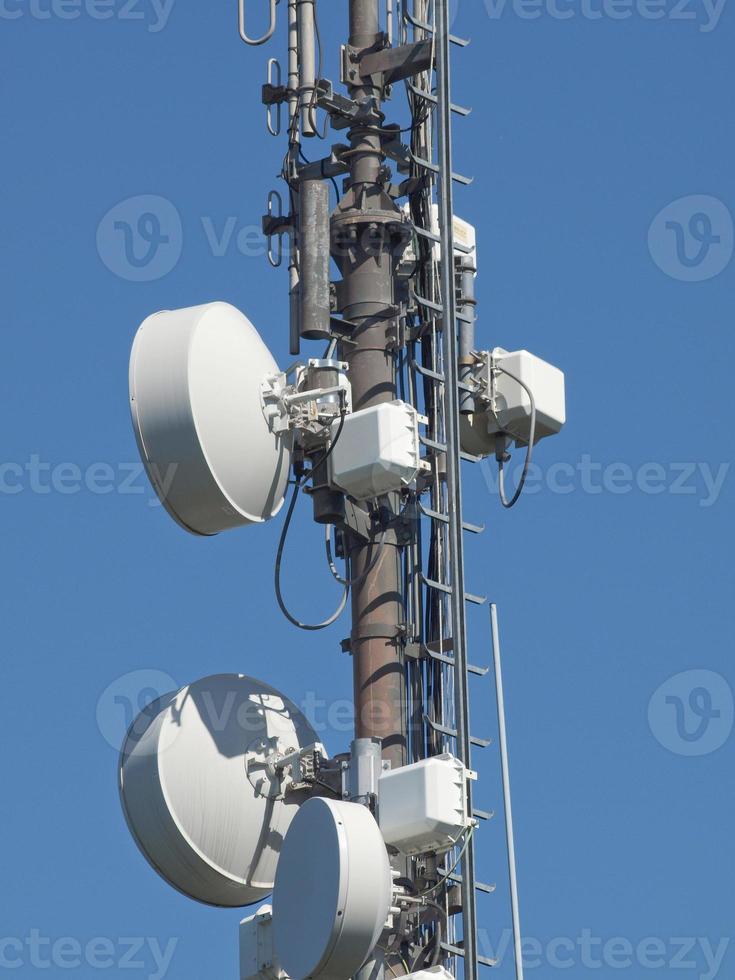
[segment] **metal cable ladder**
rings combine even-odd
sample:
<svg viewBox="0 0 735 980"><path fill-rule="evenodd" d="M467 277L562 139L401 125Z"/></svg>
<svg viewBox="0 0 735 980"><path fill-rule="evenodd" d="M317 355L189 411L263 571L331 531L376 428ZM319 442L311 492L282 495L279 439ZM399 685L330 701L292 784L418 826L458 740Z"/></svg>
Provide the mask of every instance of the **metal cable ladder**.
<svg viewBox="0 0 735 980"><path fill-rule="evenodd" d="M481 533L483 528L463 521L461 459L473 459L460 451L459 402L460 387L456 325L463 315L457 309L454 256L465 249L455 244L453 221L453 183L470 184L470 179L454 173L452 157L452 113L465 117L471 110L452 104L450 46L453 42L462 46L468 43L449 34L449 0L436 0L433 26L404 5L404 22L416 35L434 40L437 87L436 94L411 82L408 87L417 100L424 100L437 120L437 161L411 152L411 160L437 186L439 209L439 229L414 225L414 232L439 254L438 298L413 292L413 300L428 320L439 321L442 344L441 370L412 362L412 370L438 391L434 403L439 407L434 427L442 432L440 437L421 436L435 470L444 462L446 467L446 495L435 494L431 509L419 503L419 512L438 527L445 549L444 573L438 581L421 572L422 586L440 594L448 611L439 645L424 643L426 654L443 665L454 691L454 726L447 719L424 716L425 726L455 743L455 753L468 770L472 770L472 746L486 747L490 741L473 736L470 729L469 676L483 676L489 671L469 664L467 646L466 603L483 604L486 600L465 591L463 532ZM464 980L476 980L479 966L495 966L495 962L479 955L478 944L477 890L492 892L492 887L477 883L475 868L475 834L471 833L465 843L460 874L450 876L461 888L462 935L458 941L447 935L440 945L446 956L462 958ZM472 784L468 779L468 811L477 819L491 816L473 809ZM442 481L435 471L435 487Z"/></svg>

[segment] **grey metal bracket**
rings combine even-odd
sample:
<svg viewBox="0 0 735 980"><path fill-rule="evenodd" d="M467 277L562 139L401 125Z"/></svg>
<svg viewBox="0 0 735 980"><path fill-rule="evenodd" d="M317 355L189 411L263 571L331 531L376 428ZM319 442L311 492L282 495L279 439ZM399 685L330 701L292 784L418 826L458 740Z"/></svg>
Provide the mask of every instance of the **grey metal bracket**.
<svg viewBox="0 0 735 980"><path fill-rule="evenodd" d="M371 541L371 532L373 528L373 522L370 514L356 503L348 499L345 502L345 510L344 525L350 532L366 542Z"/></svg>
<svg viewBox="0 0 735 980"><path fill-rule="evenodd" d="M407 170L411 164L411 153L410 148L403 143L400 138L401 134L399 126L392 124L384 127L385 133L385 137L383 141L383 151L386 156L398 164L399 170Z"/></svg>
<svg viewBox="0 0 735 980"><path fill-rule="evenodd" d="M334 144L329 156L298 167L297 176L299 180L325 179L348 173L349 165L342 158L341 154L349 148L343 144Z"/></svg>
<svg viewBox="0 0 735 980"><path fill-rule="evenodd" d="M291 215L275 215L265 214L262 219L262 229L265 236L269 238L291 232L295 229L295 217Z"/></svg>
<svg viewBox="0 0 735 980"><path fill-rule="evenodd" d="M384 639L394 641L396 645L400 644L406 633L406 624L385 624L375 623L361 625L358 629L353 631L349 637L342 640L340 645L343 653L352 653L354 643L362 640L373 639Z"/></svg>
<svg viewBox="0 0 735 980"><path fill-rule="evenodd" d="M389 85L429 70L434 64L434 45L432 41L420 41L364 54L359 62L358 68L361 78L372 78L379 75L382 85Z"/></svg>
<svg viewBox="0 0 735 980"><path fill-rule="evenodd" d="M335 92L331 81L327 79L320 79L316 84L316 98L318 107L328 112L331 118L332 129L339 130L346 129L356 124L363 123L367 125L380 125L384 118L376 100L370 99L363 102L358 102Z"/></svg>
<svg viewBox="0 0 735 980"><path fill-rule="evenodd" d="M262 91L261 100L263 105L270 106L284 103L289 98L289 91L287 87L283 85L274 85L267 83L262 86Z"/></svg>

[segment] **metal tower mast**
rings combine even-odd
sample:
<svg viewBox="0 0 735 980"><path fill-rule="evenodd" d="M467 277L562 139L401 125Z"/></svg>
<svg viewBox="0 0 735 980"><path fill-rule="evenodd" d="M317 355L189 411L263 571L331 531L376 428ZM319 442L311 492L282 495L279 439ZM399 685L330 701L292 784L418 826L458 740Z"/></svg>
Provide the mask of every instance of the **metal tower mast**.
<svg viewBox="0 0 735 980"><path fill-rule="evenodd" d="M343 646L352 653L357 740L381 740L383 757L394 769L449 751L472 772L472 748L489 745L470 731L470 677L489 673L469 663L466 606L487 601L466 591L463 536L484 530L463 518L461 461L478 461L460 449L461 416L475 412L475 248L455 235L453 185L472 182L453 171L452 120L471 111L452 102L450 50L469 43L450 34L449 0L351 0L328 8L349 11L349 37L341 52L341 78L348 96L337 94L332 83L320 77L323 59L318 0L288 0L288 79L283 85L277 59L270 59L263 94L271 134L279 135L281 103L288 106L288 146L282 174L288 188L289 213L275 213L281 196L271 191L264 229L269 238L271 264L280 265L281 250L272 241L290 236L291 354L300 354L302 340L327 343L326 354L310 362L313 379L328 387L337 363L347 363L354 412L399 399L417 409L424 423L422 467L415 486L360 505L331 487L322 451L310 453L314 520L334 528L340 556L346 560L346 589L351 591L351 632ZM474 826L443 862L407 860L399 870L416 894L431 894L438 916L416 920L411 971L442 962L474 980L480 967L495 965L478 952L477 892L494 890L475 881L475 847L478 822L491 816L474 808L469 779L466 798ZM404 83L410 111L410 126L387 123L384 108L397 84ZM315 136L326 138L329 129L346 132L347 142L334 144L324 158L310 163L303 152ZM240 34L248 44L264 43L275 31L277 0L270 0L270 27L261 39L251 39L245 31L245 0L240 0ZM382 977L385 966L378 960L360 971L362 979ZM387 955L392 973L408 972L405 956ZM337 205L330 215L329 182L337 189ZM320 133L319 111L327 113L324 134ZM334 282L332 261L342 275Z"/></svg>
<svg viewBox="0 0 735 980"><path fill-rule="evenodd" d="M202 537L275 518L292 486L274 565L276 602L291 625L312 632L333 625L350 603L351 629L341 648L352 655L356 735L348 751L330 757L310 722L287 697L242 674L210 676L159 701L132 726L120 763L121 796L131 830L151 864L178 890L208 904L240 908L272 893L274 904L241 921L241 975L252 980L345 976L374 980L409 975L477 980L480 968L497 965L478 949L478 893L495 891L475 878L475 850L481 822L492 818L473 803L473 749L490 745L470 730L470 682L491 670L469 662L468 609L488 602L465 586L464 535L484 532L463 515L462 464L496 456L500 502L511 509L523 491L536 441L561 430L566 418L563 373L527 351L477 350L475 340L476 229L454 214L454 185L472 183L453 169L452 121L471 112L452 100L450 51L470 43L451 34L450 0L260 0L270 17L263 36L251 37L245 0L239 0L239 36L249 45L262 45L277 33L279 2L287 13L287 70L270 57L262 93L268 133L277 138L287 111L287 144L281 168L286 194L270 191L263 223L271 266L281 266L288 237L289 350L299 358L303 342L317 342L320 349L282 371L250 320L231 304L216 302L150 316L139 326L130 357L130 405L136 438L152 483L171 516L185 529ZM280 583L286 542L300 491L310 497L314 520L325 528L326 563L343 590L336 612L320 623L302 623L288 608ZM517 979L523 978L497 613L490 616ZM255 712L257 736L213 727L206 711L181 707L214 694L229 696ZM349 37L340 49L341 94L323 74L324 54L318 16L336 8L349 15ZM158 754L166 748L162 733L170 725L188 728L171 767L182 795L164 793ZM509 500L503 475L511 443L525 450L523 471ZM406 90L408 125L387 121L386 109L398 84ZM319 159L309 160L305 148L323 145L333 132L346 134ZM161 482L161 467L177 471L169 487Z"/></svg>

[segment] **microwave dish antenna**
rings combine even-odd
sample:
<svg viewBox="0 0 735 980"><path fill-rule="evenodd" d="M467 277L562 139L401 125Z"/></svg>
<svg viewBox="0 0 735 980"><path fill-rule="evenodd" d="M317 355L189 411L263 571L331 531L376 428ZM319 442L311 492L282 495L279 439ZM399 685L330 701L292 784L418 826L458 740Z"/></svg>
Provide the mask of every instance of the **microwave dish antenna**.
<svg viewBox="0 0 735 980"><path fill-rule="evenodd" d="M141 324L132 347L129 376L131 413L139 450L154 489L170 515L187 530L197 535L212 535L231 528L264 522L275 516L282 506L290 467L290 447L288 435L272 432L263 410L261 386L265 378L278 373L277 363L247 316L229 304L217 302L200 306L154 314Z"/></svg>
<svg viewBox="0 0 735 980"><path fill-rule="evenodd" d="M284 837L306 796L300 791L284 794L270 760L312 747L323 752L315 732L296 705L273 688L244 675L227 674L208 677L158 699L141 713L131 727L122 750L119 774L121 800L129 829L146 859L171 886L199 902L222 907L243 907L263 900L272 891Z"/></svg>

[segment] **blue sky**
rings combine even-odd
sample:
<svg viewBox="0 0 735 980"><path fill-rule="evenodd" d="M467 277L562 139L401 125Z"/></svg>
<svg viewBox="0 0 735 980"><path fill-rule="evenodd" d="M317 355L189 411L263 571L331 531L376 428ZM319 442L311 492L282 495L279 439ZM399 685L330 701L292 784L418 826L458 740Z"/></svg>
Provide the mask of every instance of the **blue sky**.
<svg viewBox="0 0 735 980"><path fill-rule="evenodd" d="M561 436L540 445L529 495L509 514L498 506L490 467L467 473L467 516L489 525L468 555L468 586L499 603L504 649L520 880L530 976L645 977L651 969L681 970L688 979L732 975L733 818L732 399L735 180L732 126L734 11L711 0L463 0L455 23L474 43L455 57L455 96L476 110L457 126L456 167L477 177L473 188L458 193L457 212L477 225L480 251L479 338L483 346L525 347L566 370L569 422ZM5 76L2 127L0 516L3 546L3 625L0 974L98 976L100 971L156 980L236 977L238 913L201 908L168 889L146 866L127 833L116 796L116 747L138 690L224 671L250 672L313 707L331 751L345 749L351 663L338 649L346 623L314 636L294 632L278 613L270 578L280 522L207 540L189 538L156 506L140 472L128 414L127 360L135 328L150 311L222 299L245 310L282 364L287 362L286 272L269 269L254 235L284 147L266 134L258 96L269 54L284 55L282 34L273 49L246 49L237 38L234 5L144 0L0 0L0 52ZM303 508L286 586L304 585L301 613L330 613L336 597L320 552L320 534ZM497 949L510 922L504 879L503 825L498 819L479 840L480 876L500 887L480 908L488 946ZM115 220L169 241L151 263L132 267L110 229ZM329 76L345 26L346 2L320 0ZM479 763L478 806L501 809L495 749ZM490 686L475 691L474 728L494 734ZM472 623L473 660L490 656L486 612ZM137 226L144 195L156 195L160 227ZM509 953L496 976L511 976Z"/></svg>

